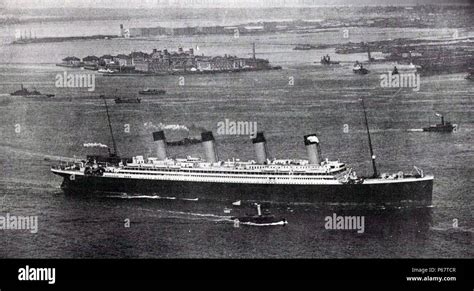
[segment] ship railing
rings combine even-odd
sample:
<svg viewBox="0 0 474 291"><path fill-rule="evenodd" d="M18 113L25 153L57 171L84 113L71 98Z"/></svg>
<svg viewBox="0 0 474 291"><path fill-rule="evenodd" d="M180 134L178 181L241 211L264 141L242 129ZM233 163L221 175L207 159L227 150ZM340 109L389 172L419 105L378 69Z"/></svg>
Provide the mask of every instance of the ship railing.
<svg viewBox="0 0 474 291"><path fill-rule="evenodd" d="M406 176L402 171L398 171L400 172L390 174L388 173L383 173L379 176L383 179L395 180L396 179L402 179Z"/></svg>
<svg viewBox="0 0 474 291"><path fill-rule="evenodd" d="M420 177L424 177L424 173L422 169L415 166L414 167L414 168L420 176Z"/></svg>
<svg viewBox="0 0 474 291"><path fill-rule="evenodd" d="M66 165L62 164L58 165L54 165L50 167L53 169L60 170L78 170L80 169L80 165L78 164L71 164L67 163Z"/></svg>

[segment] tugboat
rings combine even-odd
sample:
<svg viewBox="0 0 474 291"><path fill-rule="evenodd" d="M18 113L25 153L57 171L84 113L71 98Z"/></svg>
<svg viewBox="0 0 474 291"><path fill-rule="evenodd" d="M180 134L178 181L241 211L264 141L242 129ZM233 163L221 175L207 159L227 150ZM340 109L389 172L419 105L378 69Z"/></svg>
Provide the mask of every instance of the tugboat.
<svg viewBox="0 0 474 291"><path fill-rule="evenodd" d="M251 216L253 215L242 216L244 217L233 217L231 218L236 224L240 224L252 226L284 226L288 224L287 220L284 218L278 218L272 215L268 214L262 214L261 208L260 204L256 203L257 211L257 215Z"/></svg>
<svg viewBox="0 0 474 291"><path fill-rule="evenodd" d="M116 104L129 103L138 104L136 103L141 103L141 99L140 98L132 99L134 98L129 98L123 99L119 97L115 98L114 100Z"/></svg>
<svg viewBox="0 0 474 291"><path fill-rule="evenodd" d="M394 68L392 72L392 75L399 74L398 69L395 65Z"/></svg>
<svg viewBox="0 0 474 291"><path fill-rule="evenodd" d="M445 122L444 120L444 116L438 113L435 113L435 115L441 118L441 124L431 125L429 127L425 127L424 126L423 131L428 132L452 132L455 130L456 126L457 125L452 124L449 122Z"/></svg>
<svg viewBox="0 0 474 291"><path fill-rule="evenodd" d="M125 103L134 104L141 103L141 99L139 98L125 98L117 97L117 93L118 89L116 89L115 94L115 98L114 100L116 104L120 104ZM102 95L100 97L104 99L106 97Z"/></svg>
<svg viewBox="0 0 474 291"><path fill-rule="evenodd" d="M369 70L365 69L367 68L364 68L362 64L357 61L356 60L355 66L354 64L353 71L354 73L364 75L369 73Z"/></svg>
<svg viewBox="0 0 474 291"><path fill-rule="evenodd" d="M48 97L48 98L56 96L53 94L43 94L36 90L30 91L22 86L24 85L22 83L21 85L21 89L14 92L9 95L13 96L32 97Z"/></svg>
<svg viewBox="0 0 474 291"><path fill-rule="evenodd" d="M147 88L147 89L139 91L139 94L144 95L162 95L166 93L166 91L165 90L157 89L151 89Z"/></svg>

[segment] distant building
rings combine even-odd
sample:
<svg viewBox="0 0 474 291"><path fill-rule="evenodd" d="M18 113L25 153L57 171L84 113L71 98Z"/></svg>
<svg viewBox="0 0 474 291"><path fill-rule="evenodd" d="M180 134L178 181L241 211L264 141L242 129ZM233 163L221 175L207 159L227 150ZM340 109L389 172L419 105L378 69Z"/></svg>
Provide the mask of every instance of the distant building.
<svg viewBox="0 0 474 291"><path fill-rule="evenodd" d="M129 36L133 38L134 37L141 37L143 36L142 29L143 28L130 28L129 31Z"/></svg>
<svg viewBox="0 0 474 291"><path fill-rule="evenodd" d="M134 70L138 72L149 73L158 73L183 72L192 71L190 72L200 71L204 72L209 71L230 71L254 69L263 69L270 68L268 60L254 58L240 58L236 56L232 56L228 55L211 57L202 55L202 56L195 55L193 48L186 50L179 46L178 51L170 52L166 49L161 50L155 49L149 54L142 52L132 52L128 55L122 54L115 56L105 55L98 58L94 56L89 56L83 59L91 64L96 62L102 66L122 71Z"/></svg>
<svg viewBox="0 0 474 291"><path fill-rule="evenodd" d="M220 26L211 26L207 27L198 27L196 30L197 33L202 34L224 34L225 32L225 31L224 27Z"/></svg>
<svg viewBox="0 0 474 291"><path fill-rule="evenodd" d="M113 63L113 61L114 57L110 55L104 55L99 58L99 64L102 65L108 65L112 63Z"/></svg>
<svg viewBox="0 0 474 291"><path fill-rule="evenodd" d="M196 59L196 67L198 71L211 71L212 69L212 62L211 57L203 56L201 56Z"/></svg>
<svg viewBox="0 0 474 291"><path fill-rule="evenodd" d="M113 57L113 61L114 63L119 65L120 66L131 66L133 65L132 61L132 57L131 57L128 55L122 54L116 55L118 56Z"/></svg>
<svg viewBox="0 0 474 291"><path fill-rule="evenodd" d="M197 27L180 27L176 28L172 28L171 32L173 33L171 35L179 36L192 35L196 34L198 32Z"/></svg>
<svg viewBox="0 0 474 291"><path fill-rule="evenodd" d="M132 52L129 56L131 57L131 61L132 65L134 65L138 62L142 62L148 58L149 58L149 55L143 52Z"/></svg>
<svg viewBox="0 0 474 291"><path fill-rule="evenodd" d="M99 62L99 58L95 56L88 56L82 59L82 60L85 66L97 66Z"/></svg>
<svg viewBox="0 0 474 291"><path fill-rule="evenodd" d="M229 27L225 27L223 28L224 34L233 34L237 31L239 31L239 27L235 26L231 26Z"/></svg>
<svg viewBox="0 0 474 291"><path fill-rule="evenodd" d="M150 62L146 60L136 60L134 63L135 71L140 72L150 72Z"/></svg>
<svg viewBox="0 0 474 291"><path fill-rule="evenodd" d="M80 66L81 62L82 61L78 58L73 56L71 57L67 57L61 60L63 65L74 66Z"/></svg>
<svg viewBox="0 0 474 291"><path fill-rule="evenodd" d="M260 59L256 58L257 59L250 58L247 58L243 59L244 68L258 69L258 70L262 69L266 69L270 67L269 61L264 59Z"/></svg>

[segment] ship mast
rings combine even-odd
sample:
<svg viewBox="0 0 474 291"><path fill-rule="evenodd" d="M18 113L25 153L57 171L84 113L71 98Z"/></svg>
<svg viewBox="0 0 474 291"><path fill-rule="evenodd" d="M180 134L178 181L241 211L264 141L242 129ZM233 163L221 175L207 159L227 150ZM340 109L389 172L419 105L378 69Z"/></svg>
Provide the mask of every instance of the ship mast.
<svg viewBox="0 0 474 291"><path fill-rule="evenodd" d="M365 105L364 106L364 101L365 100L361 99L361 102L364 113L366 129L367 131L369 147L371 156L373 171L373 178L378 177L375 160L376 156L374 155L373 150L370 133L368 123Z"/></svg>
<svg viewBox="0 0 474 291"><path fill-rule="evenodd" d="M112 140L113 146L114 153L110 153L110 156L116 156L118 155L117 150L115 139L114 137L112 128L109 113L107 103L104 95L99 96L104 100L105 108L106 108L106 112L108 123L109 128Z"/></svg>

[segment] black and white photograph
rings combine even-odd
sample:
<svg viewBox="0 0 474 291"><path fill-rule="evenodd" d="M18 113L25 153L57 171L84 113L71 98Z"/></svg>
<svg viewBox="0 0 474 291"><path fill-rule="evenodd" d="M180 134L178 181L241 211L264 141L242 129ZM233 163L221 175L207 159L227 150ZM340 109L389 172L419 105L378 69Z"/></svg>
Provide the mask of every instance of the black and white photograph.
<svg viewBox="0 0 474 291"><path fill-rule="evenodd" d="M170 264L181 259L199 261L204 269L207 262L275 262L306 260L323 264L334 259L367 259L400 260L407 266L392 278L410 286L436 283L446 287L459 281L469 272L450 263L452 259L472 262L474 219L474 4L467 0L35 0L0 0L0 262L19 286L37 283L44 287L57 285L65 276L54 262L108 262L152 262ZM429 259L445 259L441 265Z"/></svg>

